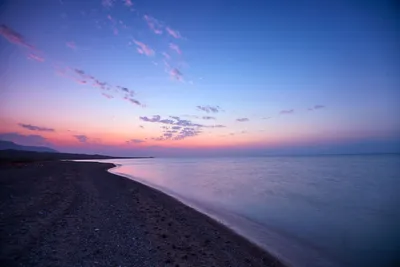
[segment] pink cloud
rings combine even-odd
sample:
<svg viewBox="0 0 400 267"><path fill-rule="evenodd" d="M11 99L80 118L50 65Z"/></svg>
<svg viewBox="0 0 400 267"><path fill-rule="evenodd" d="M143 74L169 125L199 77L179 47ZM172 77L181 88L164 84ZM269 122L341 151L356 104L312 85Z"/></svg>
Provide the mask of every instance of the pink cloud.
<svg viewBox="0 0 400 267"><path fill-rule="evenodd" d="M1 35L10 42L15 44L19 45L32 49L34 49L34 46L28 43L23 36L7 26L3 24L4 25L0 25L0 35Z"/></svg>
<svg viewBox="0 0 400 267"><path fill-rule="evenodd" d="M115 21L112 17L111 15L107 15L108 20L109 20L113 23L115 23Z"/></svg>
<svg viewBox="0 0 400 267"><path fill-rule="evenodd" d="M153 51L150 47L143 43L138 41L134 40L134 43L138 46L137 49L138 53L147 55L148 56L153 56L155 54L154 49Z"/></svg>
<svg viewBox="0 0 400 267"><path fill-rule="evenodd" d="M119 32L117 28L113 28L113 31L114 35L118 35Z"/></svg>
<svg viewBox="0 0 400 267"><path fill-rule="evenodd" d="M183 79L183 75L178 69L174 68L169 71L170 77L179 81L182 81Z"/></svg>
<svg viewBox="0 0 400 267"><path fill-rule="evenodd" d="M161 23L156 19L150 16L146 15L144 15L144 18L150 29L156 34L161 34L163 33L162 29L163 27Z"/></svg>
<svg viewBox="0 0 400 267"><path fill-rule="evenodd" d="M102 5L105 7L112 7L114 3L115 0L102 0Z"/></svg>
<svg viewBox="0 0 400 267"><path fill-rule="evenodd" d="M34 60L38 62L44 62L45 60L44 58L34 54L29 54L28 57L28 59Z"/></svg>
<svg viewBox="0 0 400 267"><path fill-rule="evenodd" d="M130 7L131 6L133 5L132 1L130 0L124 0L125 5Z"/></svg>
<svg viewBox="0 0 400 267"><path fill-rule="evenodd" d="M165 57L164 58L169 60L171 57L168 53L164 52L161 54Z"/></svg>
<svg viewBox="0 0 400 267"><path fill-rule="evenodd" d="M169 48L175 51L175 52L181 55L182 53L182 52L179 47L179 46L173 43L170 43L169 47L171 47Z"/></svg>
<svg viewBox="0 0 400 267"><path fill-rule="evenodd" d="M77 48L75 42L71 41L69 42L67 42L66 45L68 48L75 50Z"/></svg>
<svg viewBox="0 0 400 267"><path fill-rule="evenodd" d="M180 35L179 31L171 29L170 27L166 27L166 30L169 35L177 39L178 39L182 38L181 33Z"/></svg>

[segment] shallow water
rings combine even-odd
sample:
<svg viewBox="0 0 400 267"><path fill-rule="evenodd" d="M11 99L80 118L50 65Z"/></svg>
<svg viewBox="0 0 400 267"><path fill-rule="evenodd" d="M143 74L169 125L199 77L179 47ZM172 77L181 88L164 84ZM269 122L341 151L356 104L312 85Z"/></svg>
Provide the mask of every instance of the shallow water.
<svg viewBox="0 0 400 267"><path fill-rule="evenodd" d="M400 155L376 155L368 156L274 157L223 158L190 158L114 160L107 161L122 165L110 171L131 178L159 189L202 211L219 220L294 266L395 266L396 254L400 255L400 214L399 210L400 198Z"/></svg>

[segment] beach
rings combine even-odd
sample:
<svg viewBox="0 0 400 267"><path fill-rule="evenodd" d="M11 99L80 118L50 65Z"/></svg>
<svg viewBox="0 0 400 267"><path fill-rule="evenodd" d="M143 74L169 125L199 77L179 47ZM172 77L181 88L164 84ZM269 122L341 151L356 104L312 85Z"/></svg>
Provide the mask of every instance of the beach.
<svg viewBox="0 0 400 267"><path fill-rule="evenodd" d="M282 266L284 265L268 253L214 220L200 213L163 193L134 181L106 172L115 165L103 163L49 161L15 164L0 164L0 237L1 241L0 266Z"/></svg>

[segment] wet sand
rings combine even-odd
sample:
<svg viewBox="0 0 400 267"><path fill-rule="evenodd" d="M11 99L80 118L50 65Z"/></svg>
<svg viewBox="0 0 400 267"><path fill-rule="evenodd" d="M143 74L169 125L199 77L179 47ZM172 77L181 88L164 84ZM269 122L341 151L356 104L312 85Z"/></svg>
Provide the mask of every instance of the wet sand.
<svg viewBox="0 0 400 267"><path fill-rule="evenodd" d="M54 162L43 162L0 165L0 266L284 266L280 262L266 252L212 219L198 212L165 194L129 179L111 174L105 171L115 165L102 163L76 162Z"/></svg>

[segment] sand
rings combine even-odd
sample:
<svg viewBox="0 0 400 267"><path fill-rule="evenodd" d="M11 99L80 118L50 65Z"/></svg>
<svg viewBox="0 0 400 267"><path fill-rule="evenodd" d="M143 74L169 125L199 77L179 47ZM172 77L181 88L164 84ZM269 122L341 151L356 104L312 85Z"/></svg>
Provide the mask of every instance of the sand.
<svg viewBox="0 0 400 267"><path fill-rule="evenodd" d="M266 252L212 219L198 212L167 195L134 181L108 173L106 170L115 166L111 164L80 162L54 162L42 162L0 165L0 266L284 266L280 262Z"/></svg>

